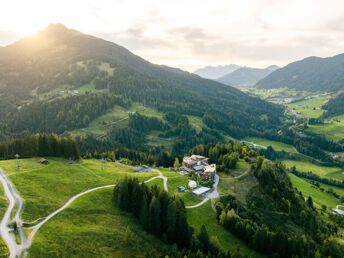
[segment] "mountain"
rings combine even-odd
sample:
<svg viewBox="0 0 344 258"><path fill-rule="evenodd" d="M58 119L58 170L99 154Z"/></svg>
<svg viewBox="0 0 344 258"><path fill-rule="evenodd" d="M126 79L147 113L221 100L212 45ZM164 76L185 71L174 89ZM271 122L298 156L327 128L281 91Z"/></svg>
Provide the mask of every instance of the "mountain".
<svg viewBox="0 0 344 258"><path fill-rule="evenodd" d="M217 81L218 81L225 84L235 86L247 85L248 86L256 84L257 82L271 73L280 68L276 65L272 65L264 69L245 67L240 68L236 70L217 79Z"/></svg>
<svg viewBox="0 0 344 258"><path fill-rule="evenodd" d="M222 65L216 66L207 66L203 68L197 69L194 73L204 78L211 79L216 79L221 77L238 69L242 67L234 64L228 64L230 65L226 65L220 66Z"/></svg>
<svg viewBox="0 0 344 258"><path fill-rule="evenodd" d="M301 90L320 91L324 92L333 91L337 91L344 88L344 54L326 58L314 57L309 57L302 60L291 63L284 67L272 73L258 82L257 86L261 88L277 88L284 87L293 88Z"/></svg>
<svg viewBox="0 0 344 258"><path fill-rule="evenodd" d="M146 136L154 129L158 133L152 137L173 139L172 144L176 149L202 142L207 142L221 139L222 135L229 135L239 138L261 132L267 127L272 128L279 123L279 117L282 113L282 108L245 94L233 88L200 77L178 69L153 64L133 54L126 49L111 42L70 29L60 24L52 24L34 36L25 38L0 50L0 110L0 137L6 138L10 136L40 132L52 132L63 133L87 127L91 124L101 127L108 127L106 138L109 144L143 148L147 142ZM127 129L120 130L117 122L120 114L127 116L131 113L136 113L138 104L159 114L159 119L140 115L125 117ZM198 122L197 132L191 125L190 117ZM108 114L100 125L95 119ZM119 111L112 111L116 107ZM104 142L101 146L108 146Z"/></svg>

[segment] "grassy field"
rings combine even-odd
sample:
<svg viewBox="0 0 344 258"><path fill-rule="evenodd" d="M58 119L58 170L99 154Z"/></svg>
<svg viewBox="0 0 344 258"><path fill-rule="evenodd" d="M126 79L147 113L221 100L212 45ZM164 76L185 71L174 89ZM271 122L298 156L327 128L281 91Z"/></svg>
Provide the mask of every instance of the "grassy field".
<svg viewBox="0 0 344 258"><path fill-rule="evenodd" d="M342 116L337 116L330 119L326 119L324 124L314 125L309 125L309 128L306 130L312 133L323 135L327 138L334 141L340 141L344 139L344 115L340 115Z"/></svg>
<svg viewBox="0 0 344 258"><path fill-rule="evenodd" d="M333 208L337 205L341 203L338 199L327 193L320 190L305 180L296 176L292 174L289 174L291 180L294 187L295 187L300 191L301 191L304 197L308 199L308 196L312 196L312 198L317 207L319 208L323 205L327 206L329 208ZM326 186L328 187L323 187L326 189L330 186Z"/></svg>
<svg viewBox="0 0 344 258"><path fill-rule="evenodd" d="M131 167L122 164L110 162L105 164L102 171L100 162L96 160L86 160L70 165L65 160L59 159L50 159L50 165L42 165L38 163L36 159L21 160L21 170L16 173L16 164L14 160L0 162L0 167L3 168L17 188L19 192L25 201L24 209L22 216L25 221L32 221L49 214L60 207L71 197L84 190L103 185L112 184L128 175L136 176L143 180L147 179L157 174L157 172L145 173L134 173Z"/></svg>
<svg viewBox="0 0 344 258"><path fill-rule="evenodd" d="M325 110L322 109L322 106L327 103L330 97L330 96L326 95L328 96L319 96L314 98L302 100L287 104L288 108L292 110L292 112L297 114L298 116L310 118L317 118L321 116L324 112Z"/></svg>
<svg viewBox="0 0 344 258"><path fill-rule="evenodd" d="M266 148L266 147L270 146L276 151L282 151L293 153L297 153L297 150L291 145L283 143L277 141L273 141L261 138L248 137L241 140L244 142L252 144L253 143L255 144Z"/></svg>
<svg viewBox="0 0 344 258"><path fill-rule="evenodd" d="M124 128L128 126L129 118L129 114L137 111L141 114L150 117L155 117L162 120L163 114L155 110L150 108L144 107L140 104L134 103L130 108L126 109L122 107L115 105L110 111L94 120L85 128L78 129L68 132L73 136L97 135L101 135L113 128ZM89 89L88 86L85 91Z"/></svg>
<svg viewBox="0 0 344 258"><path fill-rule="evenodd" d="M30 250L30 257L89 257L149 257L153 254L164 255L167 246L142 230L133 218L113 207L111 200L112 188L95 191L80 198L64 211L55 217L40 229L33 242L33 246ZM103 164L98 160L82 160L71 165L64 159L51 158L48 165L42 165L37 162L38 159L28 159L20 160L20 171L16 170L16 160L0 161L0 166L7 174L14 184L25 202L22 217L25 222L30 222L47 215L59 208L71 197L85 190L102 185L113 184L118 180L128 176L136 176L142 181L159 174L155 171L148 173L134 173L132 167L117 163L109 162ZM198 231L202 223L209 227L210 236L217 236L224 247L228 250L235 251L239 245L242 253L257 257L256 253L216 223L215 215L209 202L204 206L188 212L189 221ZM181 196L186 205L192 205L202 201L188 192L178 193L177 186L182 185L187 185L189 178L167 169L161 169L162 173L168 177L169 194L177 194ZM6 199L1 194L0 205L0 215L6 207ZM150 181L149 185L156 184L162 188L162 179ZM130 225L130 234L125 233ZM244 171L245 166L243 165L239 168ZM0 243L0 249L5 247Z"/></svg>
<svg viewBox="0 0 344 258"><path fill-rule="evenodd" d="M153 254L163 256L164 252L168 246L151 235L142 230L135 219L131 216L115 208L112 203L112 189L104 189L89 194L79 199L62 213L47 223L39 232L36 237L31 248L29 257L133 257L151 257Z"/></svg>
<svg viewBox="0 0 344 258"><path fill-rule="evenodd" d="M286 165L289 169L293 166L295 166L298 171L303 172L311 172L320 176L321 177L333 178L341 180L344 180L344 174L342 174L344 171L343 169L336 167L330 167L322 166L315 164L312 163L308 161L288 160L283 160L282 163Z"/></svg>
<svg viewBox="0 0 344 258"><path fill-rule="evenodd" d="M225 249L234 253L239 248L241 254L246 255L250 257L263 257L263 256L246 247L246 245L240 240L234 236L228 231L224 230L222 226L218 224L216 219L215 214L211 206L211 202L209 202L195 209L188 209L187 214L189 223L195 228L196 232L200 232L199 231L202 225L205 225L210 236L216 236L221 244Z"/></svg>

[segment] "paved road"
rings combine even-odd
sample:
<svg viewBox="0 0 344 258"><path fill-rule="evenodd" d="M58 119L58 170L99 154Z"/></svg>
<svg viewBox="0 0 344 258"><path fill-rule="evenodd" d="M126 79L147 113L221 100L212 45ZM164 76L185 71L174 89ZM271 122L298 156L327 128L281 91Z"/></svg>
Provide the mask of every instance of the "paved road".
<svg viewBox="0 0 344 258"><path fill-rule="evenodd" d="M219 197L218 188L219 181L219 177L216 173L214 180L213 191L210 193L208 193L204 200L203 200L199 203L195 205L189 206L185 206L185 208L189 209L196 208L201 206L211 199L214 199Z"/></svg>
<svg viewBox="0 0 344 258"><path fill-rule="evenodd" d="M5 242L8 247L10 254L9 258L19 257L26 252L27 244L28 242L22 227L22 222L20 218L21 211L23 206L23 202L21 198L14 187L11 182L1 169L0 171L0 180L3 186L3 187L7 200L8 198L9 204L0 224L0 232L1 236ZM13 229L8 226L13 222L16 222L17 226L17 231L20 237L21 243L18 245L15 239L15 235ZM11 215L15 207L17 206L16 212L14 217L12 220Z"/></svg>

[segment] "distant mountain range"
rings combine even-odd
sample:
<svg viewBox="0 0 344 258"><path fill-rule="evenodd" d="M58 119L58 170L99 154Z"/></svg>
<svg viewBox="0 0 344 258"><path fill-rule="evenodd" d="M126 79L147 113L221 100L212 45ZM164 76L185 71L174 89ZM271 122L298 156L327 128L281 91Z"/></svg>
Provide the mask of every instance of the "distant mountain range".
<svg viewBox="0 0 344 258"><path fill-rule="evenodd" d="M267 76L278 69L280 68L276 65L272 65L264 69L247 67L243 67L236 70L217 79L217 81L218 81L227 85L236 86L240 86L244 85L249 86L255 85L258 81Z"/></svg>
<svg viewBox="0 0 344 258"><path fill-rule="evenodd" d="M256 87L265 88L277 88L284 87L293 88L301 90L320 91L326 92L337 91L344 88L344 54L326 58L314 57L309 57L302 60L291 63L284 67L272 73L258 82Z"/></svg>
<svg viewBox="0 0 344 258"><path fill-rule="evenodd" d="M230 65L216 66L207 66L203 68L201 68L195 71L194 74L196 74L204 78L209 79L217 79L227 74L231 73L240 68L241 68L241 66L233 64L228 64Z"/></svg>

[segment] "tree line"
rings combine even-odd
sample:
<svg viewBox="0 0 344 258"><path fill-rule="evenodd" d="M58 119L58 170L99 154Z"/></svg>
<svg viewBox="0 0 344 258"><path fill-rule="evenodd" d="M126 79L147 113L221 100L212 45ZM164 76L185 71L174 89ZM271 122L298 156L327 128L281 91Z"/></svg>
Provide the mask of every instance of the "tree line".
<svg viewBox="0 0 344 258"><path fill-rule="evenodd" d="M208 257L231 257L229 253L222 251L217 239L209 237L206 227L203 225L199 233L195 234L193 228L188 224L184 202L177 196L169 196L167 192L161 190L155 185L152 187L147 187L144 183L140 183L137 178L126 178L116 185L113 192L113 197L114 205L125 211L130 212L139 222L143 228L163 241L167 243L177 245L183 254L187 254L191 257L204 257L205 254ZM235 255L240 258L240 253Z"/></svg>
<svg viewBox="0 0 344 258"><path fill-rule="evenodd" d="M76 143L72 138L68 137L59 136L55 134L37 134L19 138L10 140L0 143L0 158L7 159L13 159L17 153L23 158L38 157L36 156L47 157L52 157L50 156L78 159L80 158L80 155L78 147Z"/></svg>

